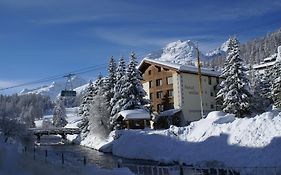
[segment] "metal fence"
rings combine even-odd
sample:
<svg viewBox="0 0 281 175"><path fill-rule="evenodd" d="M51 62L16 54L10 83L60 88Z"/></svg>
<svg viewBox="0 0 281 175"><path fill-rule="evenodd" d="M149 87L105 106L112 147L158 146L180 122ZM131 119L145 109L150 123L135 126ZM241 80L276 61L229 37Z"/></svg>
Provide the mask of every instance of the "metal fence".
<svg viewBox="0 0 281 175"><path fill-rule="evenodd" d="M86 156L82 156L73 160L73 156L69 153L55 151L51 151L46 149L39 149L35 147L34 148L30 148L24 147L23 151L22 151L24 155L34 160L38 160L47 163L57 165L61 165L62 167L66 166L73 167L80 167L84 165L85 167L87 164L87 158Z"/></svg>
<svg viewBox="0 0 281 175"><path fill-rule="evenodd" d="M158 165L149 165L133 164L123 163L121 159L116 165L117 168L123 168L125 167L129 169L137 175L281 175L281 167L202 167L179 165L162 166ZM23 153L35 160L39 160L48 163L57 165L74 167L79 167L88 165L87 158L86 156L82 156L78 158L74 161L72 155L68 153L52 151L33 148L28 148L24 147Z"/></svg>
<svg viewBox="0 0 281 175"><path fill-rule="evenodd" d="M132 172L138 175L281 175L281 167L204 167L182 166L178 165L170 166L156 166L146 165L126 164L121 164L120 167L125 167L129 168Z"/></svg>

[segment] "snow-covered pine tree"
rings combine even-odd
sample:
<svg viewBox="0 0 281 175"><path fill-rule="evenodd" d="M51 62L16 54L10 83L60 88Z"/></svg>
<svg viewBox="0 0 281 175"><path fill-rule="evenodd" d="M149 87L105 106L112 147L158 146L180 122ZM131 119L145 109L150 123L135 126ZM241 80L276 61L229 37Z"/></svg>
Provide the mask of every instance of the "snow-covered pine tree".
<svg viewBox="0 0 281 175"><path fill-rule="evenodd" d="M110 112L111 110L110 103L108 100L108 77L101 78L103 77L99 76L99 78L96 82L96 87L97 87L93 102L91 106L91 110L89 120L89 126L91 133L93 129L98 127L103 128L108 131L111 131L110 118ZM94 123L98 120L100 121L98 123ZM101 125L102 126L97 126L97 125Z"/></svg>
<svg viewBox="0 0 281 175"><path fill-rule="evenodd" d="M108 71L108 75L109 76L105 77L104 82L104 89L106 98L108 102L109 107L111 108L110 103L111 98L113 98L114 94L114 87L116 83L116 63L113 57L111 57L109 62Z"/></svg>
<svg viewBox="0 0 281 175"><path fill-rule="evenodd" d="M273 73L272 71L272 78L273 76L272 83L272 99L274 103L274 104L276 107L281 108L281 61L277 61L274 65L272 69Z"/></svg>
<svg viewBox="0 0 281 175"><path fill-rule="evenodd" d="M217 98L222 98L223 102L222 107L224 112L236 114L236 117L242 117L246 114L250 114L250 99L251 95L249 91L249 81L246 75L247 68L244 65L243 61L240 57L239 44L238 40L235 37L230 39L228 46L228 53L226 61L226 65L222 72L222 76L226 79L220 84L221 88L217 95Z"/></svg>
<svg viewBox="0 0 281 175"><path fill-rule="evenodd" d="M53 115L53 125L57 127L63 127L67 124L66 115L66 111L64 105L63 99L61 98L59 98L56 102L56 104L54 108Z"/></svg>
<svg viewBox="0 0 281 175"><path fill-rule="evenodd" d="M264 74L256 72L253 77L253 84L252 93L253 95L251 99L252 99L252 103L251 105L254 111L259 112L259 113L262 112L266 111L267 107L271 104L271 101L268 94L271 88L270 89L270 85L268 79L266 79Z"/></svg>
<svg viewBox="0 0 281 175"><path fill-rule="evenodd" d="M134 53L132 53L130 59L126 72L126 74L123 79L124 83L120 89L121 90L120 92L121 96L119 100L117 101L115 105L119 106L121 112L122 110L139 109L144 108L144 105L149 104L149 100L145 99L144 98L146 94L141 83L141 79L142 79L140 71L136 68L137 64L136 59L136 57Z"/></svg>
<svg viewBox="0 0 281 175"><path fill-rule="evenodd" d="M93 100L94 94L95 96L96 89L92 81L89 81L88 85L82 98L82 101L80 105L78 110L78 114L83 117L89 115L89 104L91 104Z"/></svg>
<svg viewBox="0 0 281 175"><path fill-rule="evenodd" d="M89 130L92 136L93 135L94 135L99 138L103 138L103 139L107 137L111 130L111 126L109 123L110 110L108 108L108 103L105 95L99 93L94 97L94 101L91 105L89 123Z"/></svg>
<svg viewBox="0 0 281 175"><path fill-rule="evenodd" d="M272 103L272 94L271 96L272 88L272 70L268 68L267 68L263 74L261 74L261 76L260 83L261 81L260 90L260 96L271 101Z"/></svg>
<svg viewBox="0 0 281 175"><path fill-rule="evenodd" d="M80 106L79 107L79 112L78 112L81 117L82 117L82 121L81 122L78 126L81 130L81 140L83 140L87 135L89 131L88 127L89 123L89 119L91 104L93 103L93 99L95 95L96 90L96 86L94 85L92 81L90 81L88 85L85 93L82 99L82 102Z"/></svg>
<svg viewBox="0 0 281 175"><path fill-rule="evenodd" d="M122 95L121 90L125 83L126 67L125 61L123 57L121 57L119 61L118 66L116 70L116 83L114 87L114 95L110 102L111 107L112 105L111 116L112 116L110 121L112 125L114 120L117 116L117 115L121 110L122 105L121 107L117 102L122 99Z"/></svg>

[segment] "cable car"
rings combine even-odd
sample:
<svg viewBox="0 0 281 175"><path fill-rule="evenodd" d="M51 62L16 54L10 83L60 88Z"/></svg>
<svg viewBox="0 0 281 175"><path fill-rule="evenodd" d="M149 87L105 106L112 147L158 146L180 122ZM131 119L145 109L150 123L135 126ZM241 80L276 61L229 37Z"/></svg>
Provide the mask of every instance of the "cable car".
<svg viewBox="0 0 281 175"><path fill-rule="evenodd" d="M76 91L72 90L62 90L61 92L61 96L64 97L75 97L76 95Z"/></svg>
<svg viewBox="0 0 281 175"><path fill-rule="evenodd" d="M72 81L72 77L76 74L69 74L65 76L63 76L67 79L66 84L66 86L64 90L62 90L60 95L62 96L60 97L76 97L76 91L73 90ZM69 90L68 88L69 86Z"/></svg>

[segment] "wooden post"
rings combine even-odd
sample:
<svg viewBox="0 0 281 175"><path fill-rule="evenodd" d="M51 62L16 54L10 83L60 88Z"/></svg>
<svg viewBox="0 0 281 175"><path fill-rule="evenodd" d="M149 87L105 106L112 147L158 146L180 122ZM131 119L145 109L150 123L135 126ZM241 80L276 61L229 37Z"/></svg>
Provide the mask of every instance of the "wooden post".
<svg viewBox="0 0 281 175"><path fill-rule="evenodd" d="M35 135L37 136L37 142L40 143L40 134Z"/></svg>
<svg viewBox="0 0 281 175"><path fill-rule="evenodd" d="M62 161L62 165L64 165L64 154L62 152L61 157Z"/></svg>
<svg viewBox="0 0 281 175"><path fill-rule="evenodd" d="M45 152L45 163L47 161L48 153L46 149Z"/></svg>
<svg viewBox="0 0 281 175"><path fill-rule="evenodd" d="M118 159L117 163L117 167L120 168L121 168L122 163L122 159Z"/></svg>
<svg viewBox="0 0 281 175"><path fill-rule="evenodd" d="M34 161L35 159L35 148L34 146L33 153L34 153L33 156Z"/></svg>
<svg viewBox="0 0 281 175"><path fill-rule="evenodd" d="M180 175L184 175L183 168L183 164L181 160L179 163L180 173Z"/></svg>
<svg viewBox="0 0 281 175"><path fill-rule="evenodd" d="M86 164L86 156L84 156L83 163L85 166Z"/></svg>

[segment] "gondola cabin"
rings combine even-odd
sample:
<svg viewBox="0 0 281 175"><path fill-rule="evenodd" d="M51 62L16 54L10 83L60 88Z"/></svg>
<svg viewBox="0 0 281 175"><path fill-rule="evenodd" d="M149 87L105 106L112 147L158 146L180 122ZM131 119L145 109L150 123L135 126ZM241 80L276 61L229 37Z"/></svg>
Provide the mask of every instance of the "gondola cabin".
<svg viewBox="0 0 281 175"><path fill-rule="evenodd" d="M72 90L62 90L61 93L61 97L76 97L76 91Z"/></svg>

